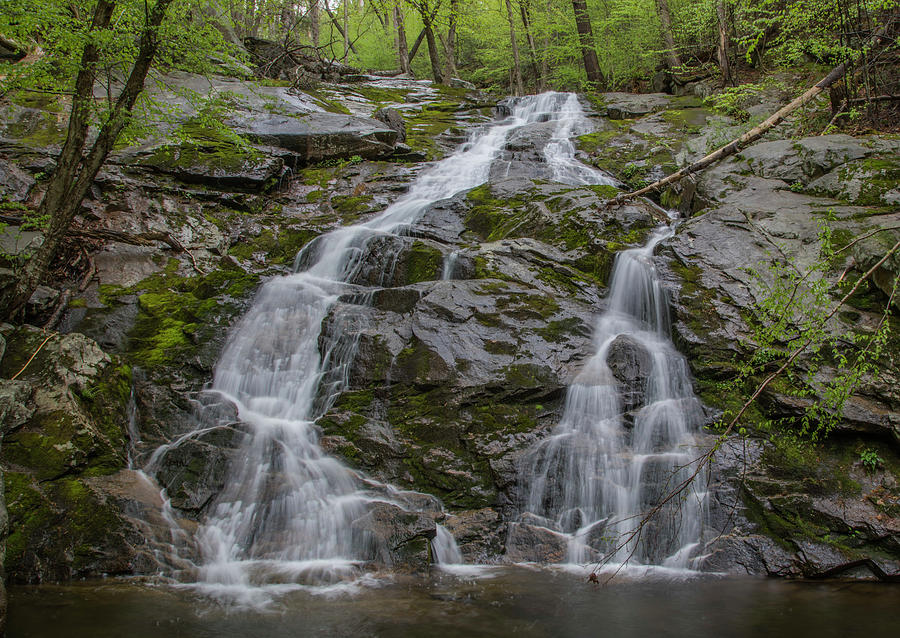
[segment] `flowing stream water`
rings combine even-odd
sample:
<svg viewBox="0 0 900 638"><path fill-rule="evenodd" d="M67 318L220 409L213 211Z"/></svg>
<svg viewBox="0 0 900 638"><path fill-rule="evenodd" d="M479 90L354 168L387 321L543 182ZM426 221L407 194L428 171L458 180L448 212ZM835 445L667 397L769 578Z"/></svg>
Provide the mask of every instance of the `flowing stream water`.
<svg viewBox="0 0 900 638"><path fill-rule="evenodd" d="M577 162L569 138L574 128L587 124L575 94L546 93L517 100L508 117L477 132L457 152L426 170L411 186L407 193L369 222L334 230L311 243L298 256L294 274L275 278L262 286L251 308L231 332L214 373L212 390L234 403L249 433L231 466L225 486L196 534L201 556L198 580L208 589L219 592L244 592L253 587L295 583L329 583L348 578L373 552L371 538L364 538L353 525L377 500L415 511L416 499L389 486L378 486L322 451L314 423L346 386L348 369L356 349L352 333L323 338L322 327L336 301L349 291L363 300L371 289L351 283L362 265L370 242L376 237L407 232L430 205L485 182L511 131L533 124L555 122L553 135L544 155L556 181L573 184L612 183L609 178ZM459 562L461 558L450 534L439 527L432 549L438 562ZM159 462L163 449L151 459L151 466Z"/></svg>
<svg viewBox="0 0 900 638"><path fill-rule="evenodd" d="M605 559L620 564L625 562L679 568L690 567L699 545L707 497L705 476L700 472L683 493L662 508L638 530L644 514L694 473L692 462L701 453L694 435L702 423L703 415L699 400L694 396L687 362L671 342L667 297L652 262L653 250L673 231L661 227L643 247L623 251L617 256L608 296L608 306L596 322L594 340L595 352L568 389L563 417L549 438L542 441L528 456L523 473L525 511L519 522L551 529L565 538L568 550L567 563L584 563Z"/></svg>

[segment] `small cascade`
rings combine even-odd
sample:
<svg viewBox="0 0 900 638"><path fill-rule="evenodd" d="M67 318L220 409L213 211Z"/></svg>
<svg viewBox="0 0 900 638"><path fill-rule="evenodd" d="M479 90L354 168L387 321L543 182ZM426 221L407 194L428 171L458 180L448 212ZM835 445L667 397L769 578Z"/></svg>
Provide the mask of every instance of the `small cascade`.
<svg viewBox="0 0 900 638"><path fill-rule="evenodd" d="M447 255L444 259L442 270L441 280L447 281L453 279L460 252L459 250L454 250Z"/></svg>
<svg viewBox="0 0 900 638"><path fill-rule="evenodd" d="M425 171L411 186L409 192L370 221L321 235L297 256L295 273L268 281L259 292L250 310L231 332L215 371L211 390L234 404L247 435L231 466L224 490L218 495L196 535L201 560L197 578L206 589L245 597L249 587L287 583L327 584L351 578L375 553L372 539L353 526L373 507L385 503L420 512L416 499L359 475L322 450L314 424L346 386L349 366L356 352L353 333L322 336L322 326L340 296L351 291L356 299L365 299L370 290L353 282L373 238L405 233L431 204L484 183L510 132L534 122L557 121L557 147L546 155L551 165L565 167L573 148L565 146L561 137L583 114L574 95L549 93L518 100L509 117L476 133L459 151ZM462 559L449 532L438 526L432 549L437 563L458 563ZM150 459L149 472L158 466L163 455L180 442L176 441L159 449ZM218 423L201 418L197 430L181 438L188 438ZM604 179L599 172L583 167L597 180ZM341 332L341 325L331 327L331 333Z"/></svg>
<svg viewBox="0 0 900 638"><path fill-rule="evenodd" d="M460 551L452 535L446 528L441 525L436 525L436 537L431 541L431 546L435 562L440 565L453 565L463 563L463 559Z"/></svg>
<svg viewBox="0 0 900 638"><path fill-rule="evenodd" d="M645 246L618 254L609 293L609 305L595 325L595 352L568 390L562 419L551 435L530 452L524 470L524 513L520 521L549 528L566 537L569 563L593 562L611 555L611 561L681 568L688 567L701 535L706 500L704 476L698 476L684 496L663 507L639 534L628 540L646 511L693 473L692 461L700 454L694 435L702 423L702 408L693 393L687 362L672 345L667 299L651 260L654 248L672 232L668 229L659 229Z"/></svg>

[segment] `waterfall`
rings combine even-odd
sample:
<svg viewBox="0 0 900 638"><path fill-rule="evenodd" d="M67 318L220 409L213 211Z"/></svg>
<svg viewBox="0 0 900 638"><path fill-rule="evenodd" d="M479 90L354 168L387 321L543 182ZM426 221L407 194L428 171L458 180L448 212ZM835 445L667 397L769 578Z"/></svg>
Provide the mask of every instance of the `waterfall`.
<svg viewBox="0 0 900 638"><path fill-rule="evenodd" d="M653 249L672 232L667 228L657 230L645 246L619 253L615 265L606 309L596 321L594 340L595 353L569 387L561 420L552 433L529 453L523 474L525 514L519 520L552 529L567 539L568 563L594 562L605 556L615 561L686 568L699 542L706 500L704 476L698 476L681 498L663 507L639 533L630 538L645 512L693 473L691 462L700 454L693 434L703 421L701 407L693 392L687 363L671 342L667 299L652 262Z"/></svg>
<svg viewBox="0 0 900 638"><path fill-rule="evenodd" d="M573 94L550 93L518 99L509 117L476 133L456 153L429 168L411 186L409 192L368 222L335 230L310 243L298 256L294 273L268 281L258 293L250 310L231 331L214 373L212 389L234 403L248 433L230 468L224 490L218 495L196 535L202 559L198 579L209 586L244 591L252 585L302 582L329 583L348 577L366 557L370 549L352 526L373 502L386 500L383 494L373 494L372 483L321 450L314 424L346 386L348 369L354 355L353 337L321 339L323 323L341 294L361 287L349 283L360 268L369 242L380 235L404 233L434 203L484 183L510 132L533 122L557 121L553 150L548 150L547 161L564 179L581 184L585 173L569 164L574 148L565 145L577 118L585 118ZM457 562L461 559L449 533L439 527L434 549L438 561ZM583 167L595 180L603 179L597 171ZM166 451L162 448L152 459L154 466Z"/></svg>

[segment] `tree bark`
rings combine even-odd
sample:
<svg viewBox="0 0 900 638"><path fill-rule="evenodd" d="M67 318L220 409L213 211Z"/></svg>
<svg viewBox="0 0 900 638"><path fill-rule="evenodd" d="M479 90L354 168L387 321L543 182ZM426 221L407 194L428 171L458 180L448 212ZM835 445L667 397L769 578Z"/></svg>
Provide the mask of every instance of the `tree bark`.
<svg viewBox="0 0 900 638"><path fill-rule="evenodd" d="M38 208L38 216L48 216L50 221L42 244L25 264L14 286L0 292L0 308L7 319L17 316L48 270L80 205L130 117L158 49L158 29L164 18L172 0L158 0L147 16L147 22L140 36L137 58L108 118L102 125L97 138L87 155L83 155L99 51L90 39L85 46L79 71L66 140L45 194ZM95 8L91 30L101 30L108 26L115 4L114 0L100 0Z"/></svg>
<svg viewBox="0 0 900 638"><path fill-rule="evenodd" d="M726 0L717 0L716 7L718 27L718 39L717 54L718 62L722 75L722 86L734 85L730 64L729 53L729 44Z"/></svg>
<svg viewBox="0 0 900 638"><path fill-rule="evenodd" d="M346 64L348 58L350 41L349 40L348 13L348 0L342 0L343 12L343 27L342 31L343 37L343 62Z"/></svg>
<svg viewBox="0 0 900 638"><path fill-rule="evenodd" d="M426 34L426 30L424 27L420 32L410 49L409 55L410 63L414 59L420 47L421 43L425 40ZM437 14L440 7L440 2L438 2L431 13L431 20L433 21ZM424 19L424 13L428 8L419 7L417 4L413 3L416 8L423 17Z"/></svg>
<svg viewBox="0 0 900 638"><path fill-rule="evenodd" d="M394 20L396 27L396 41L399 65L402 73L412 75L410 63L410 57L407 45L406 36L403 13L399 1L394 4Z"/></svg>
<svg viewBox="0 0 900 638"><path fill-rule="evenodd" d="M456 32L459 8L459 0L450 0L449 26L446 36L442 38L445 52L445 75L447 79L457 77L458 73L455 61L456 53L455 49L456 39Z"/></svg>
<svg viewBox="0 0 900 638"><path fill-rule="evenodd" d="M520 7L522 18L530 53L532 70L534 74L537 87L539 92L543 92L545 88L544 78L539 67L535 40L532 32L530 15L529 0L522 0Z"/></svg>
<svg viewBox="0 0 900 638"><path fill-rule="evenodd" d="M309 23L309 36L313 46L317 48L319 47L320 39L320 27L319 23L320 17L319 4L319 0L309 0L309 7L308 15Z"/></svg>
<svg viewBox="0 0 900 638"><path fill-rule="evenodd" d="M439 53L435 38L432 24L432 20L427 11L422 13L424 25L425 35L431 64L434 82L441 85L445 82L441 65Z"/></svg>
<svg viewBox="0 0 900 638"><path fill-rule="evenodd" d="M667 49L666 54L666 62L669 69L673 69L681 66L682 62L675 45L668 2L668 0L656 0L657 9L660 20L663 33L663 38Z"/></svg>
<svg viewBox="0 0 900 638"><path fill-rule="evenodd" d="M514 14L511 5L510 0L505 0L510 32L511 43L513 58L513 75L515 82L514 90L516 95L523 95L524 91L516 33L514 18Z"/></svg>
<svg viewBox="0 0 900 638"><path fill-rule="evenodd" d="M340 22L328 6L327 2L320 4L325 10L328 15L331 22L349 45L349 50L357 54L359 54L353 43L349 41L348 36L345 32Z"/></svg>
<svg viewBox="0 0 900 638"><path fill-rule="evenodd" d="M599 63L595 48L595 43L590 19L587 8L586 0L572 0L575 19L583 60L588 82L595 88L602 88L605 84L605 79L600 69Z"/></svg>

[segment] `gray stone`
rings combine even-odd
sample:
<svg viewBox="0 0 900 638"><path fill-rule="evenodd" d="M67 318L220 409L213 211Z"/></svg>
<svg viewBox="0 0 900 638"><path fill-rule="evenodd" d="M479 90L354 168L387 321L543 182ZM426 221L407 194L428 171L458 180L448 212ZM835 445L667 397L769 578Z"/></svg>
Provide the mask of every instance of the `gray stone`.
<svg viewBox="0 0 900 638"><path fill-rule="evenodd" d="M400 143L406 143L406 126L402 114L395 108L385 107L375 111L372 118L384 123L391 129L397 132L397 141Z"/></svg>
<svg viewBox="0 0 900 638"><path fill-rule="evenodd" d="M609 347L606 361L613 375L620 385L619 393L625 410L632 410L644 404L646 389L646 382L649 377L653 364L650 355L640 343L627 335L621 335L615 339Z"/></svg>
<svg viewBox="0 0 900 638"><path fill-rule="evenodd" d="M568 547L568 537L547 528L520 522L510 522L505 556L508 561L516 563L523 562L556 563L562 562L566 559Z"/></svg>
<svg viewBox="0 0 900 638"><path fill-rule="evenodd" d="M641 94L635 94L618 92L602 93L601 96L607 116L611 119L629 119L639 117L662 110L668 106L670 102L669 97L663 93Z"/></svg>

